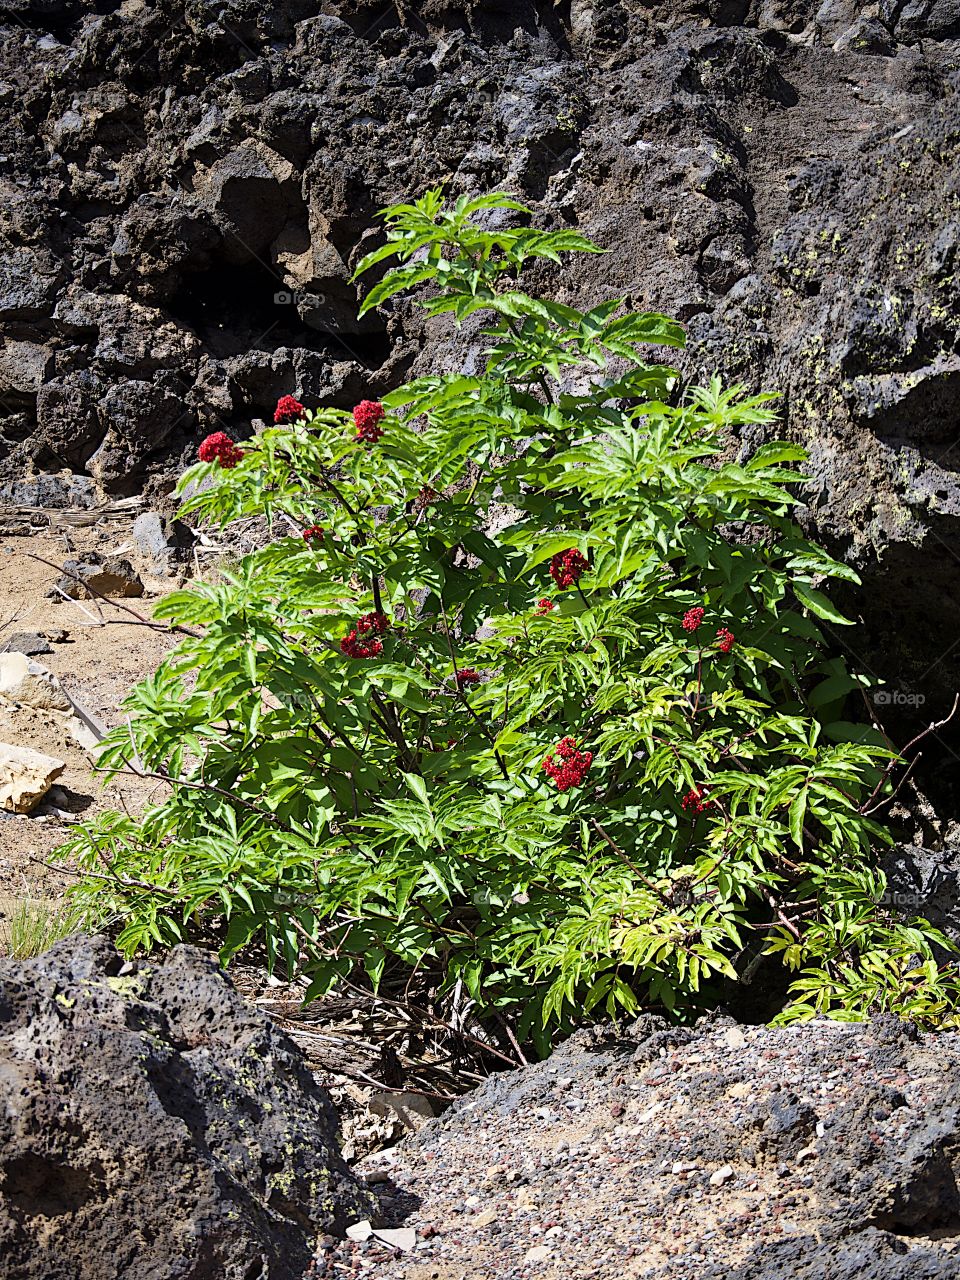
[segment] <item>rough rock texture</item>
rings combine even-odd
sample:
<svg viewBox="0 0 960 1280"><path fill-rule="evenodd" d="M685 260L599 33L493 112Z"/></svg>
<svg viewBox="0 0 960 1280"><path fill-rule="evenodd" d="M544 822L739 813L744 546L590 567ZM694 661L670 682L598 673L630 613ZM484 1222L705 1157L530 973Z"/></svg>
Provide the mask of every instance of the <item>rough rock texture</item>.
<svg viewBox="0 0 960 1280"><path fill-rule="evenodd" d="M336 1150L336 1115L289 1039L239 998L208 957L192 948L178 947L162 965L125 966L105 939L73 938L32 962L0 961L0 1256L6 1280L300 1280L317 1236L370 1214L369 1196L353 1179Z"/></svg>
<svg viewBox="0 0 960 1280"><path fill-rule="evenodd" d="M14 703L46 710L70 710L72 705L57 678L42 664L34 661L23 653L17 651L0 654L0 699Z"/></svg>
<svg viewBox="0 0 960 1280"><path fill-rule="evenodd" d="M419 1230L416 1250L395 1259L373 1241L320 1254L313 1277L339 1276L350 1259L378 1280L676 1280L689 1276L706 1280L953 1280L960 1272L960 1036L914 1037L900 1024L879 1020L870 1027L817 1023L790 1029L743 1027L722 1019L700 1031L672 1031L650 1018L619 1041L580 1034L545 1062L492 1080L394 1151L367 1158L360 1167L389 1180L382 1190L385 1214Z"/></svg>
<svg viewBox="0 0 960 1280"><path fill-rule="evenodd" d="M55 779L63 773L66 766L64 761L31 749L11 744L0 742L0 810L8 813L25 814L33 811L50 789Z"/></svg>
<svg viewBox="0 0 960 1280"><path fill-rule="evenodd" d="M63 576L48 593L51 597L66 596L75 599L84 599L100 597L138 598L144 595L144 585L129 561L118 556L102 557L94 552L88 552L79 558L66 560L63 564Z"/></svg>
<svg viewBox="0 0 960 1280"><path fill-rule="evenodd" d="M452 340L445 320L428 328L406 304L357 322L353 265L375 241L372 216L380 205L445 179L452 194L505 184L533 203L543 223L580 226L612 252L544 284L581 303L612 293L680 316L690 327L689 376L721 371L782 393L787 427L812 445L811 523L863 568L868 588L856 603L870 624L856 657L913 702L887 708L894 719L935 718L958 685L955 639L960 627L960 323L954 303L960 238L960 7L955 0L465 0L284 0L280 2L1 0L0 14L0 467L83 470L111 493L133 492L150 472L168 476L208 430L246 431L285 392L346 407L409 373L470 358L472 330ZM960 784L960 751L939 778Z"/></svg>

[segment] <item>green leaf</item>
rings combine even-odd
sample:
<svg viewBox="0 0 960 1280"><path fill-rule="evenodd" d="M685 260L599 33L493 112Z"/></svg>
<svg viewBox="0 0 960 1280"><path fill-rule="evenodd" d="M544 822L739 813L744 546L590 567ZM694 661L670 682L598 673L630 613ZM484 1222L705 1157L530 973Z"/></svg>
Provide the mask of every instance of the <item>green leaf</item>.
<svg viewBox="0 0 960 1280"><path fill-rule="evenodd" d="M822 592L794 581L793 589L797 598L803 605L817 616L827 621L840 625L854 625L852 621L844 616Z"/></svg>

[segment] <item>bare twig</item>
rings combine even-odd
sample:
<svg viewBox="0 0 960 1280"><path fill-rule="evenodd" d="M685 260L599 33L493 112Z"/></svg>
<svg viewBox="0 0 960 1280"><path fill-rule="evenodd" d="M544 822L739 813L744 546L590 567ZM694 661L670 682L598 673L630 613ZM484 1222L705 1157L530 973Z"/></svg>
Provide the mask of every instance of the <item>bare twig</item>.
<svg viewBox="0 0 960 1280"><path fill-rule="evenodd" d="M164 625L147 618L132 607L122 604L100 592L78 575L35 553L23 552L25 556L41 563L76 582L92 595L107 604L128 614L140 624L156 630L181 633L194 638L202 638L201 633L177 624Z"/></svg>
<svg viewBox="0 0 960 1280"><path fill-rule="evenodd" d="M901 761L908 751L929 735L936 732L945 726L954 718L960 705L960 692L955 696L952 708L946 717L929 725L906 744L900 751L899 756L889 762L870 796L859 806L859 812L864 815L879 795L896 765ZM892 795L889 800L893 799Z"/></svg>

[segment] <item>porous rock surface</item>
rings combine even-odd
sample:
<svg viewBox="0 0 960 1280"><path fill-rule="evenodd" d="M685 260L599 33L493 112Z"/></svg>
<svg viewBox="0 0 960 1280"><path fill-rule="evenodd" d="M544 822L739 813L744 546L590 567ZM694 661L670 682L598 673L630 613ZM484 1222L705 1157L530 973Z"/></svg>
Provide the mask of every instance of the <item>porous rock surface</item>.
<svg viewBox="0 0 960 1280"><path fill-rule="evenodd" d="M725 1018L696 1030L678 1031L651 1017L622 1037L582 1032L545 1062L493 1079L398 1148L361 1162L372 1176L390 1178L382 1188L385 1213L419 1231L415 1250L395 1258L374 1241L321 1253L311 1276L336 1277L349 1264L380 1280L682 1280L953 1280L960 1271L960 1036L919 1037L891 1019L864 1026L823 1022L782 1029L741 1026Z"/></svg>
<svg viewBox="0 0 960 1280"><path fill-rule="evenodd" d="M162 963L126 967L106 939L74 938L29 962L0 961L0 1261L3 1280L300 1280L317 1236L370 1214L369 1197L343 1164L336 1146L337 1120L330 1103L285 1035L241 1000L207 955L180 946Z"/></svg>
<svg viewBox="0 0 960 1280"><path fill-rule="evenodd" d="M960 624L960 355L955 275L960 247L960 6L956 0L423 0L219 0L98 0L0 0L0 472L12 477L0 499L29 505L38 485L24 471L72 469L111 493L133 493L150 475L171 476L209 430L248 431L251 418L268 418L279 394L347 407L413 372L471 362L475 329L453 336L445 319L429 325L405 302L358 322L353 266L376 243L375 210L443 179L452 195L505 185L533 204L541 224L580 227L611 252L532 282L582 304L613 294L681 317L690 331L685 373L698 379L714 370L781 393L786 427L812 446L811 523L864 570L868 588L859 601L872 630L856 657L936 715L958 685L955 640Z"/></svg>

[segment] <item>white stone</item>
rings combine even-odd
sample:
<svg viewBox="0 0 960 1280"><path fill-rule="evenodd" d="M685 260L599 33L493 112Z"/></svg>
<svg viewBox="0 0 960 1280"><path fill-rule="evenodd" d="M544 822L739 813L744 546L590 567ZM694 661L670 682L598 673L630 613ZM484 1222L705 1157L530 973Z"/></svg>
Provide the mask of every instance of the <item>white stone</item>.
<svg viewBox="0 0 960 1280"><path fill-rule="evenodd" d="M0 654L0 697L19 704L46 710L68 711L72 709L71 703L56 677L43 665L17 652Z"/></svg>
<svg viewBox="0 0 960 1280"><path fill-rule="evenodd" d="M26 814L32 811L49 790L56 778L61 775L65 767L64 761L30 749L0 742L0 809L13 813Z"/></svg>

